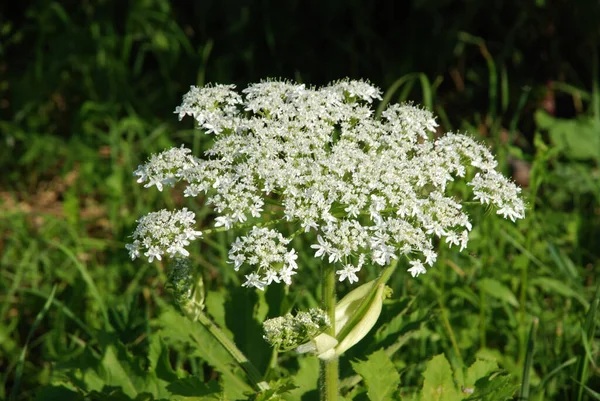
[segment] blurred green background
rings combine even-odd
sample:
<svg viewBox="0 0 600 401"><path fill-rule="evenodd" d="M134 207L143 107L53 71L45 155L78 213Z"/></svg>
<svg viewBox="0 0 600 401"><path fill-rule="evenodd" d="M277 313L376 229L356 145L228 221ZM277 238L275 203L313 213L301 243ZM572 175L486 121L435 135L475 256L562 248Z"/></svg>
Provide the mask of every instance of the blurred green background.
<svg viewBox="0 0 600 401"><path fill-rule="evenodd" d="M489 213L472 213L478 226L465 256L443 250L438 267L420 281L398 277L395 290L400 295L418 295L421 309L432 308L438 317L421 329L420 345L402 354L403 383L408 389L420 386L419 363L442 350L471 362L477 352L488 350L522 383L528 333L534 317L540 319L531 379L532 399L585 399L594 395L579 384L600 393L599 338L593 327L598 318L591 312L600 269L600 4L597 0L557 1L534 0L484 1L416 0L408 2L224 1L113 0L39 1L0 3L0 381L0 398L31 399L41 386L51 383L54 367L80 358L85 349L102 349L104 328L135 354L147 341L153 319L163 307L165 274L163 267L128 261L124 247L138 217L154 209L185 205L183 199L138 187L131 172L152 153L184 143L200 153L206 139L194 131L190 121L179 122L173 112L190 86L212 82L237 84L239 88L267 77L281 77L319 86L344 77L368 79L386 92L386 100L419 102L434 111L444 131L459 130L486 142L498 156L501 169L523 187L529 206L526 220L513 227ZM226 236L221 243L204 249L198 258L215 290L236 280L220 270ZM192 372L208 372L180 355L171 359ZM51 304L44 306L54 290Z"/></svg>

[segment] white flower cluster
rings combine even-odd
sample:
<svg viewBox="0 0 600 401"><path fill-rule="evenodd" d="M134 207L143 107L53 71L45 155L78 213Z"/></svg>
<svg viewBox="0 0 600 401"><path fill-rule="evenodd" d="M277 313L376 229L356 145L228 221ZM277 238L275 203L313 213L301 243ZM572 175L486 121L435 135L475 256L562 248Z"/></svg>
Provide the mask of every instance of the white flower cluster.
<svg viewBox="0 0 600 401"><path fill-rule="evenodd" d="M252 228L247 236L238 237L232 245L229 252L230 263L234 264L234 268L237 272L244 263L256 267L256 271L246 275L246 281L242 286L261 288L274 282L279 283L282 281L288 285L292 283L291 276L296 274L297 264L296 262L297 256L294 249L287 251L286 245L291 241L285 238L282 234L274 230L255 226ZM265 272L263 277L256 272Z"/></svg>
<svg viewBox="0 0 600 401"><path fill-rule="evenodd" d="M391 105L382 114L382 119L375 118L371 104L374 99L380 99L380 90L366 82L345 80L320 88L311 88L291 82L268 81L251 85L239 95L232 86L192 87L176 111L180 117L192 116L206 133L214 134L214 143L201 159L191 156L186 148L176 148L154 157L136 172L141 182L159 188L182 180L186 185L185 196L204 194L218 214L215 225L231 228L242 223L248 227L263 215L267 203L276 205L270 211L298 226L299 231L313 232L315 255L341 267L337 272L341 280L358 281L357 273L366 262L385 266L400 255L407 255L411 260L410 273L414 276L425 273L437 258L432 241L435 236L452 246L466 247L471 224L461 205L447 190L448 184L457 179L465 179L473 189L474 199L497 208L497 213L513 220L524 217L524 207L518 187L495 170L497 163L487 148L465 136L451 133L433 141L428 138L438 125L429 111L410 105ZM254 267L244 285L261 288L273 282L291 283L291 275L296 274L295 251L286 248L290 240L275 230L257 226L234 243L229 254L236 271L244 264ZM143 235L158 235L138 228L134 237L145 242ZM149 258L161 256L149 249L154 240L145 245Z"/></svg>
<svg viewBox="0 0 600 401"><path fill-rule="evenodd" d="M195 218L194 213L184 208L184 209L172 212L167 210L161 210L157 212L152 212L138 220L138 225L132 236L134 239L133 243L126 245L132 259L139 257L142 252L148 259L151 263L155 258L160 261L165 253L172 257L179 255L185 257L189 256L189 252L185 248L191 241L201 237L202 232L194 230Z"/></svg>
<svg viewBox="0 0 600 401"><path fill-rule="evenodd" d="M138 176L138 183L145 183L144 187L156 186L161 192L164 186L173 186L176 181L180 179L180 171L189 169L197 166L196 159L190 155L191 149L182 148L173 148L157 155L152 155L149 161L144 165L139 166L134 175Z"/></svg>

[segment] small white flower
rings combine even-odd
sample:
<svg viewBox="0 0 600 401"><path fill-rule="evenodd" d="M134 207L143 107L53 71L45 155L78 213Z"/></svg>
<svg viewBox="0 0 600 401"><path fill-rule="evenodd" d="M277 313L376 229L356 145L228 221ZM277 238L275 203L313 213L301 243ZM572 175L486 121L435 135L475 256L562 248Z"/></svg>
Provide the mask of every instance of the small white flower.
<svg viewBox="0 0 600 401"><path fill-rule="evenodd" d="M246 282L242 284L242 286L247 287L254 287L259 289L260 290L264 290L265 282L261 280L260 281L260 276L256 273L252 273L248 275L245 275L246 281Z"/></svg>
<svg viewBox="0 0 600 401"><path fill-rule="evenodd" d="M424 274L426 273L426 269L423 264L420 260L411 260L409 263L411 264L411 268L408 269L408 272L413 276L411 277L416 277L420 275L420 274Z"/></svg>
<svg viewBox="0 0 600 401"><path fill-rule="evenodd" d="M219 227L223 226L227 229L230 229L233 225L234 219L230 216L226 215L224 216L219 216L215 218L215 227Z"/></svg>
<svg viewBox="0 0 600 401"><path fill-rule="evenodd" d="M296 260L298 259L298 255L296 253L295 248L291 250L285 254L284 259L288 266L293 269L297 269L297 265Z"/></svg>
<svg viewBox="0 0 600 401"><path fill-rule="evenodd" d="M151 263L155 258L160 261L161 260L162 260L161 256L163 252L156 246L151 246L148 250L144 255L148 257L148 261Z"/></svg>
<svg viewBox="0 0 600 401"><path fill-rule="evenodd" d="M341 282L347 279L350 283L351 284L355 282L358 282L358 277L355 273L361 270L360 269L360 268L349 264L345 266L344 265L344 269L336 271L336 274L340 275L339 280Z"/></svg>
<svg viewBox="0 0 600 401"><path fill-rule="evenodd" d="M291 276L292 276L298 273L289 267L283 267L279 272L279 276L280 278L285 284L290 285L292 284Z"/></svg>
<svg viewBox="0 0 600 401"><path fill-rule="evenodd" d="M278 274L275 270L271 269L268 269L263 280L266 284L266 285L270 285L273 281L277 283L280 283L280 277L279 279Z"/></svg>
<svg viewBox="0 0 600 401"><path fill-rule="evenodd" d="M140 255L139 246L140 248L140 243L137 239L131 244L126 244L125 246L128 251L129 251L131 259L133 260L139 257Z"/></svg>
<svg viewBox="0 0 600 401"><path fill-rule="evenodd" d="M238 271L241 266L246 260L246 256L243 254L237 254L233 253L235 254L230 254L230 261L227 263L233 263L234 265L234 271Z"/></svg>
<svg viewBox="0 0 600 401"><path fill-rule="evenodd" d="M330 253L331 252L331 248L330 244L326 241L319 235L317 238L319 244L314 244L310 246L312 248L317 250L314 257L321 258L325 255Z"/></svg>

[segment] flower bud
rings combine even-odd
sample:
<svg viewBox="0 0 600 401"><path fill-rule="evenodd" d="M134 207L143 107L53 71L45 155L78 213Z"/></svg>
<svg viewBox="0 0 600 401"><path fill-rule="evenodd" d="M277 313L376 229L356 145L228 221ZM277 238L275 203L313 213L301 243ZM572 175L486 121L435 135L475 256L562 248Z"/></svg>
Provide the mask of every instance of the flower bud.
<svg viewBox="0 0 600 401"><path fill-rule="evenodd" d="M358 287L349 293L337 303L335 311L335 338L325 333L319 334L308 342L297 347L296 351L300 353L313 352L322 360L330 360L337 357L360 341L374 326L382 310L383 300L389 296L391 289L383 284L376 285L376 279ZM356 313L360 313L359 308L365 299L370 301L367 307L362 314L358 319L353 318ZM345 327L350 323L353 327ZM340 334L345 334L341 339Z"/></svg>
<svg viewBox="0 0 600 401"><path fill-rule="evenodd" d="M264 334L263 338L278 350L286 351L297 347L303 350L297 352L310 352L327 346L326 345L314 346L313 341L320 337L322 332L326 330L330 325L330 321L323 310L314 308L306 312L299 312L295 317L291 313L275 318L266 320L263 324Z"/></svg>
<svg viewBox="0 0 600 401"><path fill-rule="evenodd" d="M167 286L172 289L175 300L183 313L192 320L195 321L200 312L204 309L204 289L202 276L194 273L189 261L187 258L175 258L168 275L168 281Z"/></svg>

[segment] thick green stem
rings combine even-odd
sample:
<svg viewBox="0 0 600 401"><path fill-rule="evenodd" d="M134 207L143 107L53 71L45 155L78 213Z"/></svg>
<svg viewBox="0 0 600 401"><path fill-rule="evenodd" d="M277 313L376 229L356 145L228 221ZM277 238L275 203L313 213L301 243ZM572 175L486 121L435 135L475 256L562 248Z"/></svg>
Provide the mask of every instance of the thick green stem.
<svg viewBox="0 0 600 401"><path fill-rule="evenodd" d="M343 329L335 336L335 315L336 297L335 290L336 278L334 269L328 266L323 269L323 308L326 310L332 324L326 333L340 340L345 338L364 316L371 305L373 298L377 295L377 291L380 285L385 285L397 267L397 260L393 260L391 264L385 268L375 282L371 291L362 301L349 321L345 324ZM337 401L339 392L339 372L338 359L337 357L329 361L321 361L321 401Z"/></svg>
<svg viewBox="0 0 600 401"><path fill-rule="evenodd" d="M227 351L245 372L255 388L260 391L268 390L270 388L267 382L264 381L258 370L251 362L236 346L212 321L203 311L196 314L196 320L205 327L208 331Z"/></svg>
<svg viewBox="0 0 600 401"><path fill-rule="evenodd" d="M337 401L339 390L339 373L338 358L336 357L328 361L321 361L320 365L321 371L321 401ZM331 325L327 332L330 336L335 337L335 317L336 295L335 287L336 283L336 278L335 271L332 266L327 266L323 268L323 289L322 293L323 307L330 319Z"/></svg>

